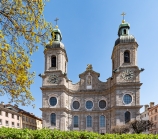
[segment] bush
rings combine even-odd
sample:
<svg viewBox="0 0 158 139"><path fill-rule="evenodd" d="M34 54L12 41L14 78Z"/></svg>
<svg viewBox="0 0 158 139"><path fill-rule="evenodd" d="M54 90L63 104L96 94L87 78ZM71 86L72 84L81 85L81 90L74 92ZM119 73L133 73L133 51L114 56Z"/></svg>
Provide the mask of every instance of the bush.
<svg viewBox="0 0 158 139"><path fill-rule="evenodd" d="M120 134L122 135L114 134L109 134L101 135L97 133L92 132L80 131L65 131L53 130L47 129L35 130L25 129L21 129L7 128L4 127L0 128L0 139L158 139L158 135L154 135L150 134L151 135L141 134Z"/></svg>
<svg viewBox="0 0 158 139"><path fill-rule="evenodd" d="M129 133L130 132L130 128L129 125L123 125L121 126L114 126L111 131L113 133L118 134Z"/></svg>
<svg viewBox="0 0 158 139"><path fill-rule="evenodd" d="M133 129L133 132L139 134L147 130L148 130L154 126L153 122L152 122L148 120L133 120L135 121L131 121L130 124L131 129Z"/></svg>

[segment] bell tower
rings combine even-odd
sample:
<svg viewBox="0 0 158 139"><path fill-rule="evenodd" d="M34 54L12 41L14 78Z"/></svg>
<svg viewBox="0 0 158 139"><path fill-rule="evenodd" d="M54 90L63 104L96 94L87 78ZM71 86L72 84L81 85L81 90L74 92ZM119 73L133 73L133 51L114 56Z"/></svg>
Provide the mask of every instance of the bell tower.
<svg viewBox="0 0 158 139"><path fill-rule="evenodd" d="M122 125L127 123L132 120L135 120L138 115L139 115L139 111L142 106L141 104L140 106L140 89L142 84L140 81L140 72L144 70L145 69L140 70L137 64L137 51L138 45L136 40L134 36L130 34L130 24L124 20L124 17L125 13L123 13L123 18L122 22L119 26L118 31L118 38L115 42L111 58L112 60L112 77L110 81L111 88L115 88L111 90L111 96L112 94L114 100L112 102L113 107L115 107L115 109L112 113L115 115L113 119L115 119L113 123L111 124L114 126L122 124ZM120 120L115 120L118 119Z"/></svg>
<svg viewBox="0 0 158 139"><path fill-rule="evenodd" d="M62 38L62 34L57 25L56 26L51 33L52 37L52 41L48 44L46 46L44 51L45 61L45 69L44 74L41 75L42 79L43 80L41 89L42 91L42 108L40 108L42 112L43 122L43 127L49 127L50 129L54 129L54 128L62 130L66 130L66 125L65 127L66 121L66 117L67 115L65 111L63 111L66 105L66 101L65 96L67 97L64 91L65 85L68 79L67 78L67 67L68 59L66 51L63 43L61 42Z"/></svg>
<svg viewBox="0 0 158 139"><path fill-rule="evenodd" d="M64 45L61 41L62 40L62 36L61 32L58 27L57 24L56 26L53 30L52 35L52 39L53 41L51 45L51 43L47 45L45 51L44 50L45 58L45 71L52 71L50 72L56 71L60 71L64 74L65 73L66 75L67 71L67 64L68 60L66 52Z"/></svg>
<svg viewBox="0 0 158 139"><path fill-rule="evenodd" d="M112 58L112 71L114 71L120 67L124 67L137 66L137 51L138 45L134 36L129 34L130 24L127 22L125 22L124 17L122 21L122 22L119 27L118 32L118 38L115 42L113 50L111 60Z"/></svg>

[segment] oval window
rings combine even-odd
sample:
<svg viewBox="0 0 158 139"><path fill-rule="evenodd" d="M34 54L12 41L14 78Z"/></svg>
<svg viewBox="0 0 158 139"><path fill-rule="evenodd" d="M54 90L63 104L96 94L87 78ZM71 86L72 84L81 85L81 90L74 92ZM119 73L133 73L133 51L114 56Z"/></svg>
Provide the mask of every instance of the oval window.
<svg viewBox="0 0 158 139"><path fill-rule="evenodd" d="M106 107L106 101L105 100L101 100L100 102L99 100L99 108L101 109L105 109Z"/></svg>
<svg viewBox="0 0 158 139"><path fill-rule="evenodd" d="M56 97L51 97L49 101L51 106L55 106L57 104L57 100Z"/></svg>
<svg viewBox="0 0 158 139"><path fill-rule="evenodd" d="M75 109L79 109L80 105L80 104L78 101L74 101L73 104L73 108Z"/></svg>
<svg viewBox="0 0 158 139"><path fill-rule="evenodd" d="M127 94L125 94L123 100L125 104L130 104L132 102L132 98L131 95Z"/></svg>
<svg viewBox="0 0 158 139"><path fill-rule="evenodd" d="M93 106L93 102L91 101L87 101L86 104L86 108L88 109L92 109Z"/></svg>

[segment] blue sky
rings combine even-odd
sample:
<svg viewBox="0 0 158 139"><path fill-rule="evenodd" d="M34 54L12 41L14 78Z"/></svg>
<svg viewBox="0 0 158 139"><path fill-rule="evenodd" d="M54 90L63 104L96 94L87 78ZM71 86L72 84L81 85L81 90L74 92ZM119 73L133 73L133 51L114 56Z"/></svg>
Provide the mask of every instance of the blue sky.
<svg viewBox="0 0 158 139"><path fill-rule="evenodd" d="M79 74L85 71L87 64L93 64L93 70L100 73L100 80L104 81L111 76L112 70L111 56L114 45L115 40L118 38L117 34L119 26L122 20L121 12L126 12L125 20L131 25L130 34L134 35L139 45L138 50L138 64L139 68L143 68L146 70L140 75L140 79L143 84L140 90L140 104L143 105L148 104L152 101L158 104L158 61L157 63L158 57L157 53L158 51L158 20L157 16L158 10L158 1L156 0L146 1L148 0L134 0L130 1L124 0L51 0L46 3L44 14L46 20L54 24L55 24L54 18L59 17L58 26L62 33L63 38L62 42L64 43L67 53L68 57L68 78L72 80L73 84L79 81ZM19 107L33 113L41 118L42 112L38 109L42 107L42 93L40 89L42 85L42 79L37 75L44 72L44 60L43 47L41 46L39 50L32 56L33 61L31 70L36 72L35 83L31 87L32 93L36 100L35 101L36 107L34 110L31 106ZM6 97L1 97L1 101L8 102L7 98Z"/></svg>

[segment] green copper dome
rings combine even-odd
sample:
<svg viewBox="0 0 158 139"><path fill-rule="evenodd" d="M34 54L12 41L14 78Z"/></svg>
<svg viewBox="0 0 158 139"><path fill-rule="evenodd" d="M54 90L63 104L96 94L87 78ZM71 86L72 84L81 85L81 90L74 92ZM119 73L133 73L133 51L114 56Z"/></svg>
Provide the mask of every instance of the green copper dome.
<svg viewBox="0 0 158 139"><path fill-rule="evenodd" d="M136 40L134 36L133 35L129 35L123 36L123 35L119 37L115 42L115 46L121 43L131 43L136 42Z"/></svg>
<svg viewBox="0 0 158 139"><path fill-rule="evenodd" d="M119 38L115 41L115 46L121 43L131 43L136 42L136 40L134 36L129 34L130 25L127 21L126 23L124 19L120 25L119 24L118 34Z"/></svg>
<svg viewBox="0 0 158 139"><path fill-rule="evenodd" d="M118 36L125 35L129 35L130 24L127 22L126 23L124 19L121 24L119 26L118 32Z"/></svg>
<svg viewBox="0 0 158 139"><path fill-rule="evenodd" d="M50 43L46 45L46 48L50 49L55 48L61 48L65 50L64 44L61 42L57 41L53 41L53 43L51 45Z"/></svg>
<svg viewBox="0 0 158 139"><path fill-rule="evenodd" d="M126 22L124 22L120 24L119 29L122 28L126 27L129 28L130 28L130 24Z"/></svg>
<svg viewBox="0 0 158 139"><path fill-rule="evenodd" d="M54 34L54 41L61 41L62 40L62 36L61 32L58 27L57 25L53 30L52 35L53 38L53 32Z"/></svg>

